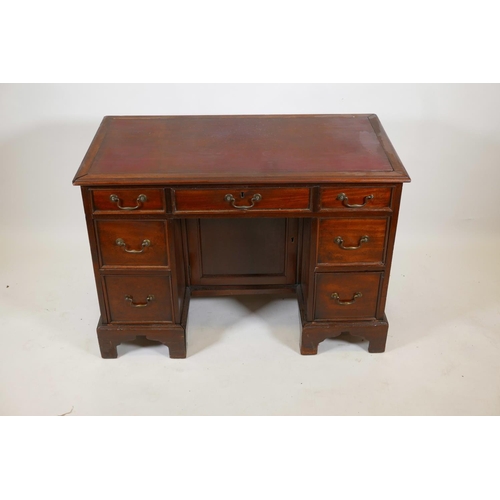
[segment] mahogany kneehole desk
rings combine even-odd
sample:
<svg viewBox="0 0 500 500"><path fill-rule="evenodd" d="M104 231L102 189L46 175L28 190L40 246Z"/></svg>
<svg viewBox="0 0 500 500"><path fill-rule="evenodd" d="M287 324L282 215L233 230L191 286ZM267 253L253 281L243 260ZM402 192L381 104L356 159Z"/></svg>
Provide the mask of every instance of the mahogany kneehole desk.
<svg viewBox="0 0 500 500"><path fill-rule="evenodd" d="M167 344L172 358L186 358L186 324L190 296L214 296L265 293L295 294L298 300L302 325L301 354L316 354L319 342L346 332L369 340L369 352L385 351L388 323L384 312L403 181L410 180L376 115L271 115L267 116L187 116L105 117L73 181L82 191L101 315L97 330L102 358L117 358L117 344L141 336Z"/></svg>

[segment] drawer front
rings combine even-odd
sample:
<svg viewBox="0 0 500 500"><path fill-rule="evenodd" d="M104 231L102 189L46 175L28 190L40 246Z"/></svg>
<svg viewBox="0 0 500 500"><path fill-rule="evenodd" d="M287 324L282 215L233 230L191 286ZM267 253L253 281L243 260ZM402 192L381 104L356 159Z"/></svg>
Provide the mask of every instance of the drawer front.
<svg viewBox="0 0 500 500"><path fill-rule="evenodd" d="M174 213L199 213L216 212L233 213L271 211L310 211L310 190L306 188L244 188L232 187L221 189L181 189L173 190L173 207Z"/></svg>
<svg viewBox="0 0 500 500"><path fill-rule="evenodd" d="M316 299L315 306L315 320L373 319L376 315L377 303L380 282L382 273L316 273L315 278Z"/></svg>
<svg viewBox="0 0 500 500"><path fill-rule="evenodd" d="M353 264L377 264L382 265L384 261L387 229L387 219L367 218L338 218L336 219L320 219L319 224L318 248L317 263L338 265Z"/></svg>
<svg viewBox="0 0 500 500"><path fill-rule="evenodd" d="M140 276L104 276L107 295L110 319L111 322L134 323L147 323L172 322L172 301L170 277L166 276L156 276L152 277Z"/></svg>
<svg viewBox="0 0 500 500"><path fill-rule="evenodd" d="M98 189L92 190L92 199L94 212L110 212L123 214L142 213L163 213L165 210L164 193L162 189L151 189L137 188L135 189Z"/></svg>
<svg viewBox="0 0 500 500"><path fill-rule="evenodd" d="M166 221L114 221L100 220L95 222L100 251L101 267L131 266L135 267L148 266L155 266L168 267Z"/></svg>
<svg viewBox="0 0 500 500"><path fill-rule="evenodd" d="M391 201L392 188L388 187L350 187L341 186L333 188L321 188L321 211L334 210L346 211L360 209L368 210L373 209L386 209L390 207Z"/></svg>

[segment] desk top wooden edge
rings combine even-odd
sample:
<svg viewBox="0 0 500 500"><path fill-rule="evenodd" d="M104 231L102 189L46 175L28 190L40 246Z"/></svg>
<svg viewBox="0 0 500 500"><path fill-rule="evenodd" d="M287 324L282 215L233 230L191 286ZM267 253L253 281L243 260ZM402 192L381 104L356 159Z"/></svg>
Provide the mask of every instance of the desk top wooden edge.
<svg viewBox="0 0 500 500"><path fill-rule="evenodd" d="M376 114L304 114L302 115L197 115L147 116L105 116L102 121L73 180L73 185L86 186L167 185L183 185L187 186L229 184L313 184L358 183L403 183L411 180ZM168 167L161 172L142 167L140 171L116 172L106 171L106 164L98 170L93 168L103 155L103 144L117 123L123 124L127 126L146 123L153 119L164 125L169 123L212 124L212 131L219 124L229 123L236 124L252 121L261 125L271 123L290 124L307 121L321 126L344 123L350 126L354 118L365 127L358 135L364 134L369 139L373 135L371 146L377 148L379 162L385 168L368 170L337 170L325 168L323 155L323 168L314 169L314 157L307 166L307 170L299 167L288 170L270 168L264 171L252 171L251 167L220 171L205 168L195 172L168 171ZM326 142L322 142L317 156L321 158L321 148ZM364 126L365 119L370 125L369 129ZM107 144L108 152L115 144ZM350 142L346 148L354 147ZM374 136L379 143L374 144ZM386 161L386 167L380 162Z"/></svg>

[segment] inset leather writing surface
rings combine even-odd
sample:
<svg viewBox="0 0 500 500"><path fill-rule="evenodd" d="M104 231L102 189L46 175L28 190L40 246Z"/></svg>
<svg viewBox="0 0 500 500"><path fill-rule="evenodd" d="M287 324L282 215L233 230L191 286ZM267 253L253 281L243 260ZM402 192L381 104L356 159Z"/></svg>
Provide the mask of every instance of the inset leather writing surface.
<svg viewBox="0 0 500 500"><path fill-rule="evenodd" d="M208 184L240 181L251 182L257 178L262 182L303 182L307 180L314 182L330 182L336 177L396 179L401 183L409 179L379 122L375 115L278 115L256 116L235 116L106 117L74 181L77 184L86 185L112 183L149 184L194 184L202 182Z"/></svg>

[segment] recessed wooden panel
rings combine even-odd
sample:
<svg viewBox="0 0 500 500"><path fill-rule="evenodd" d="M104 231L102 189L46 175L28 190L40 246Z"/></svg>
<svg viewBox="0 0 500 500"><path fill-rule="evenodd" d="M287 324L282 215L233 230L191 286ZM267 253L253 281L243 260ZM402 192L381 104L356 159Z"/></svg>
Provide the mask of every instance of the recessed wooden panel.
<svg viewBox="0 0 500 500"><path fill-rule="evenodd" d="M373 319L376 315L377 303L381 273L316 273L315 278L315 288L316 292L315 307L315 320ZM339 295L338 300L331 296L335 293ZM356 298L356 294L362 295Z"/></svg>
<svg viewBox="0 0 500 500"><path fill-rule="evenodd" d="M118 214L131 214L136 213L159 212L163 213L165 211L164 194L162 189L150 189L139 188L135 189L100 189L92 190L93 207L95 212L106 211L116 212ZM112 201L111 196L116 196L118 201ZM141 195L146 197L145 201L140 200Z"/></svg>
<svg viewBox="0 0 500 500"><path fill-rule="evenodd" d="M144 323L171 322L173 318L170 277L166 276L104 276L111 322ZM153 297L151 301L147 299Z"/></svg>
<svg viewBox="0 0 500 500"><path fill-rule="evenodd" d="M364 210L389 208L391 204L391 195L392 189L387 187L353 187L339 186L337 187L321 188L320 192L321 200L320 210L324 211L329 210L337 210L348 211L364 209Z"/></svg>
<svg viewBox="0 0 500 500"><path fill-rule="evenodd" d="M99 244L102 267L126 266L130 267L157 266L168 267L168 260L166 226L166 221L118 221L99 220L95 222Z"/></svg>
<svg viewBox="0 0 500 500"><path fill-rule="evenodd" d="M383 264L384 260L387 228L387 219L365 218L338 218L334 219L323 219L319 220L318 248L317 263L325 265L331 264L335 265L352 264Z"/></svg>
<svg viewBox="0 0 500 500"><path fill-rule="evenodd" d="M179 189L173 190L174 206L174 213L228 212L237 215L242 215L242 213L259 212L263 211L310 210L310 190L306 188L254 188L232 187L221 189ZM225 200L228 195L233 198L229 201Z"/></svg>
<svg viewBox="0 0 500 500"><path fill-rule="evenodd" d="M298 224L297 219L274 218L228 219L194 219L188 221L188 240L192 285L212 285L294 284L296 278L298 235Z"/></svg>

